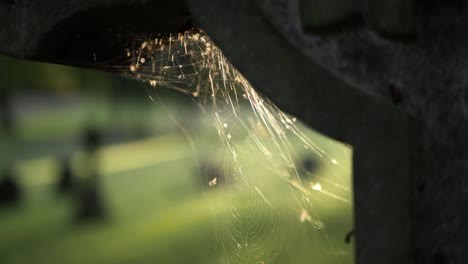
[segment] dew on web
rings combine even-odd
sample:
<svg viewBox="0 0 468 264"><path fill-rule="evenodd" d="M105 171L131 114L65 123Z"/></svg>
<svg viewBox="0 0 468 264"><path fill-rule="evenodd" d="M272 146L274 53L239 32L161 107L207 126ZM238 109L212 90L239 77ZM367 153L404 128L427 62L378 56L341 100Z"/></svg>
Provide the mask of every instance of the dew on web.
<svg viewBox="0 0 468 264"><path fill-rule="evenodd" d="M130 59L127 68L128 73L147 83L154 91L165 88L181 92L192 98L212 124L219 137L216 154L211 158L218 163L204 183L209 187L207 196L214 213L218 253L222 263L312 263L353 263L353 249L343 241L347 233L353 229L351 216L352 206L350 151L344 150L345 146L318 135L305 127L295 118L284 113L255 90L239 71L233 67L205 33L197 28L177 35L146 37L135 50L126 49L123 54ZM317 160L319 165L314 165L309 160Z"/></svg>
<svg viewBox="0 0 468 264"><path fill-rule="evenodd" d="M302 209L301 213L299 218L301 223L305 223L307 221L311 221L311 217L307 211L308 210Z"/></svg>
<svg viewBox="0 0 468 264"><path fill-rule="evenodd" d="M316 183L314 184L310 184L312 185L312 189L318 191L319 191L323 188L322 187L320 183Z"/></svg>
<svg viewBox="0 0 468 264"><path fill-rule="evenodd" d="M215 186L217 183L217 178L216 177L214 178L210 181L209 181L208 185L211 187Z"/></svg>

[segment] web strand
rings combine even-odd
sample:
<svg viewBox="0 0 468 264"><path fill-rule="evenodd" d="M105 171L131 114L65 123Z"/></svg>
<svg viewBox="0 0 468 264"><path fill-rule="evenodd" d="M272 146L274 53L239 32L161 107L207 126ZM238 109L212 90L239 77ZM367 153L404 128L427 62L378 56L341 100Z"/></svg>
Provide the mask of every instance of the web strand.
<svg viewBox="0 0 468 264"><path fill-rule="evenodd" d="M183 93L193 98L211 118L220 138L218 163L212 177L207 183L220 200L214 201L212 206L223 212L217 216L217 234L219 245L224 255L222 263L283 263L294 256L295 248L291 245L301 237L308 237L300 233L310 229L300 226L308 223L326 242L323 251L332 253L331 263L339 263L340 257L329 238L325 226L319 217L316 208L321 199L330 199L340 206L351 206L349 183L336 182L341 172L349 171L348 165L343 165L318 144L311 140L294 118L284 113L268 100L260 95L251 85L226 59L222 53L202 30L194 29L183 34L149 37L142 41L137 50L126 50L129 61L128 72L137 78L147 83L154 89L172 89ZM318 175L304 179L304 171L299 161L303 152L318 159L325 170L336 172L335 178Z"/></svg>

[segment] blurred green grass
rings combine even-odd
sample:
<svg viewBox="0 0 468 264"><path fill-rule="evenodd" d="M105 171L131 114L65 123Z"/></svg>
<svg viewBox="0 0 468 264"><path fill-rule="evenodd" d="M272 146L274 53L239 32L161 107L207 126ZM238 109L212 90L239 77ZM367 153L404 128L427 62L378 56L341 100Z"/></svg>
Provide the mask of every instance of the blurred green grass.
<svg viewBox="0 0 468 264"><path fill-rule="evenodd" d="M108 145L100 149L101 163L101 186L110 215L107 223L77 224L74 220L74 204L73 197L60 197L55 189L59 171L59 157L69 152L75 152L75 156L80 154L73 138L79 137L76 132L82 130L83 118L89 106L83 105L78 108L68 107L59 111L53 110L42 111L19 118L16 139L2 138L2 157L8 157L8 161L17 160L16 168L24 196L19 207L4 208L0 209L0 263L117 263L132 262L147 263L159 258L162 262L173 263L173 259L181 263L188 263L195 259L200 259L203 253L199 248L192 248L185 245L170 245L185 237L203 241L211 240L209 226L203 224L207 214L200 213L176 216L181 210L189 213L203 206L203 201L195 200L188 204L180 202L195 192L192 175L196 169L187 164L193 164L190 147L183 136L175 132L157 137L137 141ZM105 130L112 130L105 118L92 121ZM138 112L138 105L134 102L126 103L133 112ZM200 260L209 260L210 253ZM106 111L105 107L99 107L101 113ZM184 250L184 254L177 254L177 250ZM183 207L178 210L174 205ZM180 166L181 162L189 166ZM138 125L148 126L148 123Z"/></svg>
<svg viewBox="0 0 468 264"><path fill-rule="evenodd" d="M122 130L105 100L97 98L72 107L39 111L19 116L17 138L0 138L0 164L15 163L24 196L19 207L0 208L0 263L222 263L225 252L220 246L216 236L216 218L231 219L231 205L223 189L207 190L207 183L198 170L195 154L188 139L160 106L149 101L127 101L125 106L131 123L130 127L143 127L151 137L145 137L124 141L113 142L100 149L101 171L100 185L110 217L101 223L78 224L74 219L74 198L70 196L60 196L55 192L60 157L72 153L79 158L80 132L85 124L93 124L113 137L112 131ZM280 244L285 243L293 246L291 250L293 259L284 263L353 263L353 246L344 243L344 235L352 228L351 207L329 197L318 194L314 198L314 208L320 212L320 220L329 226L326 234L298 221L300 212L296 210L290 188L273 189L273 196L290 198L284 199L286 206L272 210L275 215L285 215L287 223L294 223L295 238L287 238L290 227L282 226L285 241L277 241L283 238L275 234L262 238ZM308 131L311 137L349 169L350 155L326 139ZM218 140L209 121L205 120L199 129L201 146L215 145ZM239 190L228 193L240 202L238 210L242 213L254 209L246 192ZM261 225L269 226L271 211L262 209L259 215ZM349 171L323 171L333 179L333 174L348 175L344 180L349 180ZM198 149L196 155L211 157L210 149ZM177 114L181 107L175 103L171 110ZM255 160L255 154L244 159ZM88 120L91 111L93 120Z"/></svg>

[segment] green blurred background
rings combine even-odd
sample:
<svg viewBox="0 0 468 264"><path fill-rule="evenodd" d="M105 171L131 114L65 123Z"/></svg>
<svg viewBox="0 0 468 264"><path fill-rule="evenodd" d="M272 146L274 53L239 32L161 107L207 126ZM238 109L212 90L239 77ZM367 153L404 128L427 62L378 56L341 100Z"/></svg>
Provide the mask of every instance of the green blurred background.
<svg viewBox="0 0 468 264"><path fill-rule="evenodd" d="M264 204L252 204L252 199L244 190L221 186L208 186L213 174L220 175L225 168L216 168L220 142L211 120L191 98L170 90L153 91L141 83L113 75L55 65L21 61L0 57L0 87L4 98L2 111L8 115L0 133L0 192L0 258L1 263L227 263L227 255L235 255L238 249L223 247L222 241L230 240L235 234L229 228L233 218L233 200L238 215L255 215L254 224L246 228L240 228L241 232L261 234L255 243L272 245L268 254L244 259L244 263L353 263L353 241L346 243L346 237L352 229L352 205L336 199L333 195L352 201L351 180L351 149L304 128L308 136L342 165L338 168L322 167L320 157L306 157L308 152L297 142L292 141L305 168L301 172L305 181L320 182L325 190L333 194L314 193L311 198L316 218L303 224L300 220L302 212L294 200L305 198L282 181L259 180L259 186L269 184L268 196L280 201L281 206L269 208ZM91 151L86 146L92 131L100 138ZM247 152L245 160L254 161L259 158L254 151ZM262 162L260 158L251 168L253 174L260 169ZM320 176L320 180L309 175L310 170ZM238 143L246 149L252 146L244 142ZM273 225L275 233L264 231ZM63 183L66 172L70 180ZM79 213L89 211L84 217ZM7 177L10 185L4 183Z"/></svg>

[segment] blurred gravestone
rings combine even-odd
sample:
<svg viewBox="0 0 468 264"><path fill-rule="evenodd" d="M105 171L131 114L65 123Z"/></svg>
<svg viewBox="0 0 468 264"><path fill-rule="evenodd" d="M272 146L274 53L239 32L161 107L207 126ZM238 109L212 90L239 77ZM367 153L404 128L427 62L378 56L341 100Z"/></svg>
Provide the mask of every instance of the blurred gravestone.
<svg viewBox="0 0 468 264"><path fill-rule="evenodd" d="M13 204L19 201L20 197L21 194L19 185L15 178L15 174L12 170L8 170L0 176L0 205L8 205Z"/></svg>
<svg viewBox="0 0 468 264"><path fill-rule="evenodd" d="M99 186L97 182L96 176L93 176L92 179L86 179L81 185L78 195L78 212L77 216L78 220L96 220L101 219L105 217L105 210L101 193Z"/></svg>
<svg viewBox="0 0 468 264"><path fill-rule="evenodd" d="M71 167L71 163L69 158L64 158L61 162L61 167L62 165L61 171L59 177L58 185L57 187L59 192L67 192L73 189L74 181L74 173Z"/></svg>
<svg viewBox="0 0 468 264"><path fill-rule="evenodd" d="M299 172L302 178L305 179L310 178L310 175L312 175L316 172L319 165L318 166L318 162L315 158L308 156L306 156L302 158L302 168L299 168Z"/></svg>
<svg viewBox="0 0 468 264"><path fill-rule="evenodd" d="M10 100L10 96L7 90L0 88L0 120L2 129L8 136L12 133L14 123L12 110L11 109Z"/></svg>
<svg viewBox="0 0 468 264"><path fill-rule="evenodd" d="M99 147L101 143L101 137L100 132L96 129L92 128L88 128L84 133L84 146L87 153L88 154L95 154L96 151Z"/></svg>
<svg viewBox="0 0 468 264"><path fill-rule="evenodd" d="M98 158L97 151L101 143L101 137L100 133L97 129L91 128L84 131L84 147L86 152L85 157L81 165L85 172L85 178L81 183L77 193L78 208L78 212L77 216L78 220L95 220L103 218L105 215L105 210L99 185Z"/></svg>

